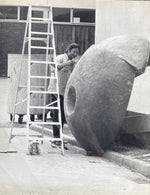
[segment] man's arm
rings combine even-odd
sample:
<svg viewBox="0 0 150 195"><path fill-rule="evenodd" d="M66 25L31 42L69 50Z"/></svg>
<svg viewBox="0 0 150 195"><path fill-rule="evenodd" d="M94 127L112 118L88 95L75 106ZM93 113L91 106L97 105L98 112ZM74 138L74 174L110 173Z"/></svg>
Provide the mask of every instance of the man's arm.
<svg viewBox="0 0 150 195"><path fill-rule="evenodd" d="M76 63L72 60L69 60L69 61L62 63L57 62L57 69L60 70L67 66L72 66Z"/></svg>

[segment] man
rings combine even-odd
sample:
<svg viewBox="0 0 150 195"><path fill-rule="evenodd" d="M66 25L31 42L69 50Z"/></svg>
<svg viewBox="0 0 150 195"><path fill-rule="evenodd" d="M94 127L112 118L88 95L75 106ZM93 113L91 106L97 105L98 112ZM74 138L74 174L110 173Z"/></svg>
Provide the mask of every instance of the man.
<svg viewBox="0 0 150 195"><path fill-rule="evenodd" d="M56 58L56 62L58 73L58 79L59 91L60 99L61 115L62 129L63 127L65 122L64 105L64 95L67 82L70 76L75 64L78 60L76 59L79 53L80 48L78 44L74 43L73 43L69 45L65 53L57 56ZM55 138L59 138L60 136L59 127L55 125L53 125L53 135ZM53 120L54 122L58 122L58 110L54 110L53 115ZM55 144L60 144L60 142L55 142ZM53 101L55 100L54 98Z"/></svg>

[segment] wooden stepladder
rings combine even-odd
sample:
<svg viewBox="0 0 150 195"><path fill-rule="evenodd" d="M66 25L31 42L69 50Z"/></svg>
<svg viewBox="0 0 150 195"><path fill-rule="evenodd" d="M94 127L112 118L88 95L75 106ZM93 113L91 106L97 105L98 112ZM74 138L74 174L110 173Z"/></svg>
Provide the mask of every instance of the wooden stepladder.
<svg viewBox="0 0 150 195"><path fill-rule="evenodd" d="M16 95L11 128L9 143L12 139L14 137L13 132L14 121L16 108L17 105L27 100L27 123L26 125L27 131L26 135L29 152L32 154L35 149L38 154L38 145L45 140L54 141L59 141L61 144L61 153L64 154L63 137L62 130L61 115L60 102L59 91L57 70L57 66L55 62L56 55L54 33L52 7L42 6L36 6L30 5L28 10L28 14L25 32L22 53L22 60L24 54L26 42L28 45L28 63L27 88L27 98L21 102L17 102L18 96L18 91L20 86L20 82L21 78L20 78L22 67L22 61L21 63L18 81L17 91ZM44 129L47 125L51 127L55 125L59 126L60 138L51 138L44 136ZM48 110L58 110L58 118L59 118L58 122L46 121L45 115ZM42 121L31 121L30 115L33 109L41 109L43 114ZM35 106L32 100L31 95L35 94L41 96L42 96L43 101L42 105L37 105ZM42 126L41 135L39 136L32 135L31 132L33 125L38 125ZM38 72L38 73L32 71L32 65L36 66L42 66L44 69L44 74ZM33 58L33 54L43 54L44 57L41 60ZM56 100L49 103L47 103L49 96L55 96ZM52 90L48 89L49 82L55 83L55 87ZM38 86L38 80L43 80L43 87L40 83ZM37 85L33 85L34 82Z"/></svg>

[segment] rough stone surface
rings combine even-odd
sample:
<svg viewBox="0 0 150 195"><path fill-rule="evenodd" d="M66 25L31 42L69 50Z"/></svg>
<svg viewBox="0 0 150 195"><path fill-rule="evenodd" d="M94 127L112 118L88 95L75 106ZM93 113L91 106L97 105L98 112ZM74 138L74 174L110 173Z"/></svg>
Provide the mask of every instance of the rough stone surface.
<svg viewBox="0 0 150 195"><path fill-rule="evenodd" d="M93 46L84 54L78 63L71 76L67 84L65 95L65 112L67 121L70 128L73 134L77 140L84 149L88 151L92 151L96 155L101 155L103 151L109 148L114 140L119 130L125 115L126 110L130 96L133 84L134 79L137 74L137 70L142 70L145 66L145 62L149 57L148 53L149 51L149 41L139 38L139 45L136 43L138 39L133 40L133 37L127 39L128 43L121 41L125 39L119 37L120 41L116 41L120 46L109 49L107 48L109 41L108 39L106 44L102 43L103 46L99 45ZM133 54L124 59L118 55L120 50L123 53L124 48L125 50L125 54L128 48L127 45L129 46L129 50L131 44L136 46L129 51ZM139 66L138 59L134 56L139 54L142 58L143 55L143 60L139 61L143 63L140 69ZM142 47L142 49L137 49L137 45L138 46L142 45L143 44L148 47ZM134 61L135 69L131 63L129 62ZM112 41L112 39L110 39L110 44L115 45ZM140 54L147 52L147 56ZM137 61L137 67L135 66ZM118 51L115 53L116 49Z"/></svg>
<svg viewBox="0 0 150 195"><path fill-rule="evenodd" d="M101 48L104 49L104 48L108 51L112 52L132 66L136 73L136 77L144 72L149 60L150 45L148 40L142 37L136 36L128 36L130 35L122 36L123 35L114 37L104 40L101 44L97 45L97 48Z"/></svg>

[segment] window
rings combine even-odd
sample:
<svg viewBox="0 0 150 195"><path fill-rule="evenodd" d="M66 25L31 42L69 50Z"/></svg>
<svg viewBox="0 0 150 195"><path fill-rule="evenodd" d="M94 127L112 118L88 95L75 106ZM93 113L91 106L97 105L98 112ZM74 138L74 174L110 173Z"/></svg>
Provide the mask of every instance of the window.
<svg viewBox="0 0 150 195"><path fill-rule="evenodd" d="M77 24L84 25L95 25L95 10L93 9L83 9L65 8L60 8L56 7L54 8L53 9L53 19L54 23L68 23L74 25L79 25ZM25 22L27 19L28 10L28 6L0 6L0 21L11 22ZM40 18L47 18L47 11L44 12L44 13L41 11L33 11L32 14L33 17Z"/></svg>
<svg viewBox="0 0 150 195"><path fill-rule="evenodd" d="M43 18L43 12L41 11L32 11L32 17L39 18Z"/></svg>
<svg viewBox="0 0 150 195"><path fill-rule="evenodd" d="M20 7L20 20L27 20L28 7Z"/></svg>
<svg viewBox="0 0 150 195"><path fill-rule="evenodd" d="M70 22L70 9L68 8L53 8L53 20L59 22Z"/></svg>
<svg viewBox="0 0 150 195"><path fill-rule="evenodd" d="M17 7L13 6L0 6L0 19L17 19Z"/></svg>
<svg viewBox="0 0 150 195"><path fill-rule="evenodd" d="M78 22L76 23L80 22L91 23L95 23L95 10L81 9L74 9L73 12L73 22Z"/></svg>

